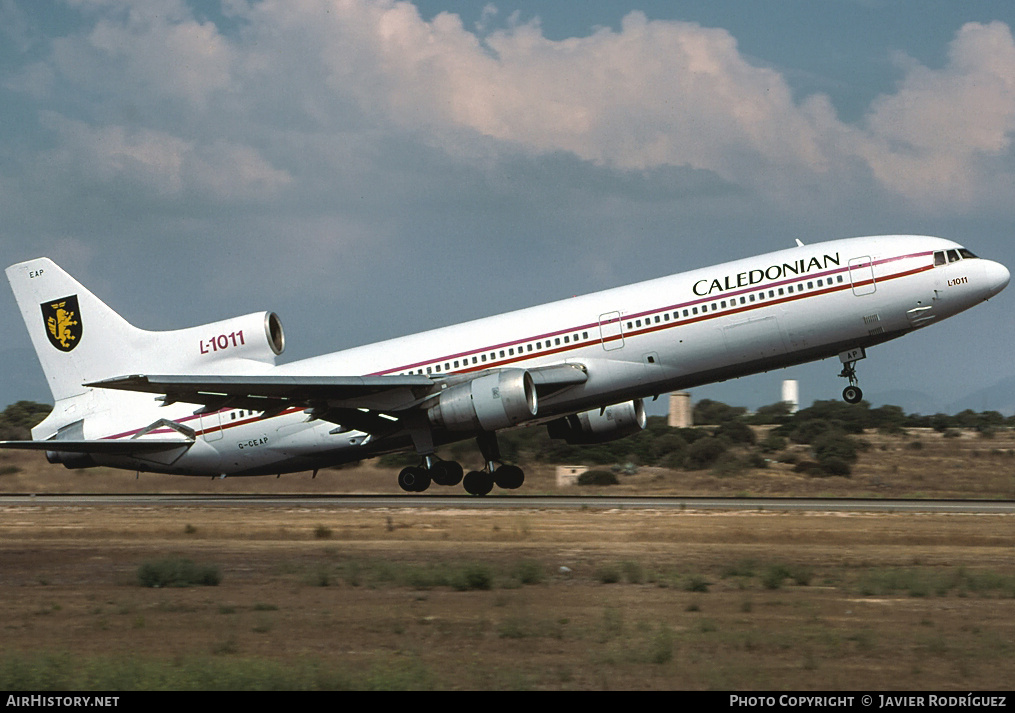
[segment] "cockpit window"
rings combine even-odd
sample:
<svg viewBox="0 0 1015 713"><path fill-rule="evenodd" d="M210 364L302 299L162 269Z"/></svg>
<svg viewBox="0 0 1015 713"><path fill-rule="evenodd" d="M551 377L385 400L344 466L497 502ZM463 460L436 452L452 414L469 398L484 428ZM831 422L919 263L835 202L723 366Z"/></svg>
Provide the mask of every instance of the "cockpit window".
<svg viewBox="0 0 1015 713"><path fill-rule="evenodd" d="M965 248L959 248L959 252L963 258L977 258L977 256L969 250Z"/></svg>
<svg viewBox="0 0 1015 713"><path fill-rule="evenodd" d="M958 251L954 249L947 250L948 262L954 262L960 260Z"/></svg>
<svg viewBox="0 0 1015 713"><path fill-rule="evenodd" d="M935 251L934 254L934 262L935 266L944 265L946 261L944 251Z"/></svg>

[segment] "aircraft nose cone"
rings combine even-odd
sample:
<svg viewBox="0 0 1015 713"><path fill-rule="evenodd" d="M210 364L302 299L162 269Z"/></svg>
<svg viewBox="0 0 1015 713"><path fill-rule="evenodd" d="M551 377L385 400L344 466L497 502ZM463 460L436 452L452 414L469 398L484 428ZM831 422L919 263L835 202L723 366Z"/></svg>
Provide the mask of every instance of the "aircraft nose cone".
<svg viewBox="0 0 1015 713"><path fill-rule="evenodd" d="M990 296L994 296L1003 290L1009 284L1010 278L1010 271L1003 265L993 261L986 261L984 267L986 285L988 286Z"/></svg>

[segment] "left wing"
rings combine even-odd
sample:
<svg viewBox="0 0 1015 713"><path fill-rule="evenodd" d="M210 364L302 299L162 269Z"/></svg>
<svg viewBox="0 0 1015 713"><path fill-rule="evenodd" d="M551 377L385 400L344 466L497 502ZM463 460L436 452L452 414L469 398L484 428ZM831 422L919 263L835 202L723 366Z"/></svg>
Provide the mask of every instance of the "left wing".
<svg viewBox="0 0 1015 713"><path fill-rule="evenodd" d="M161 394L166 405L177 402L203 405L201 412L209 412L227 408L237 408L274 414L293 407L307 408L328 407L371 410L383 412L407 410L421 403L435 389L435 382L428 377L420 375L394 376L286 376L274 375L252 376L228 375L131 375L89 383L84 386Z"/></svg>
<svg viewBox="0 0 1015 713"><path fill-rule="evenodd" d="M312 418L320 418L346 427L378 435L397 429L399 419L408 412L435 400L447 386L472 380L487 372L451 374L434 378L423 375L355 376L212 375L130 375L89 383L85 386L160 394L165 404L180 402L200 405L199 414L227 408L246 409L272 415L293 408L306 409ZM528 370L538 391L546 394L583 383L588 379L586 369L580 364L558 364Z"/></svg>

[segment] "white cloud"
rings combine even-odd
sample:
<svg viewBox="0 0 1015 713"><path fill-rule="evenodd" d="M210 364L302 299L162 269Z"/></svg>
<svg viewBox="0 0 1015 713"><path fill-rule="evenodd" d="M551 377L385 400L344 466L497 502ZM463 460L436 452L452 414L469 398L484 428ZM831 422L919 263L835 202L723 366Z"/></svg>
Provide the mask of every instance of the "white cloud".
<svg viewBox="0 0 1015 713"><path fill-rule="evenodd" d="M538 153L566 151L586 160L626 170L680 165L712 171L732 182L770 195L792 196L802 184L826 177L832 192L873 175L880 187L920 204L968 204L992 181L981 157L1009 155L1015 69L1010 29L1004 24L965 25L951 45L948 67L935 71L909 61L896 93L878 98L861 126L840 122L828 98L818 94L796 102L785 78L773 69L755 66L743 57L729 32L684 22L651 21L637 11L625 17L619 30L601 29L586 37L548 40L537 23L511 24L482 38L464 28L457 15L442 14L425 23L411 4L390 2L304 2L298 5L268 0L250 11L260 39L268 38L267 28L285 27L285 42L299 33L310 44L300 50L324 64L329 91L351 100L370 117L457 152L475 136L493 139L512 149ZM268 43L258 53L285 53L284 45Z"/></svg>
<svg viewBox="0 0 1015 713"><path fill-rule="evenodd" d="M199 21L181 0L75 0L90 24L78 32L52 41L51 56L8 77L6 87L40 96L100 97L89 117L69 119L62 136L66 153L95 163L96 176L131 176L161 195L198 190L226 200L269 195L292 181L319 181L322 172L338 175L348 167L328 164L329 146L356 140L380 148L394 135L484 161L519 152L535 155L563 152L622 172L682 166L712 172L731 184L786 203L818 182L830 198L849 188L889 192L920 206L969 206L996 194L999 174L1010 163L1015 114L1015 52L1010 29L1002 23L964 25L950 46L948 64L937 71L903 59L897 91L878 98L859 125L840 122L828 96L796 98L782 73L747 61L730 32L686 22L648 20L641 12L628 13L617 30L602 27L586 37L548 40L538 23L513 21L482 36L465 28L457 15L441 13L427 23L412 4L390 0L265 0L253 4L233 0L225 6L236 28L226 36L210 21ZM496 8L487 5L479 23L484 29L495 21ZM130 104L127 119L117 114L117 105Z"/></svg>
<svg viewBox="0 0 1015 713"><path fill-rule="evenodd" d="M971 202L976 200L978 191L989 190L992 176L984 171L983 159L1007 155L1011 147L1011 135L1015 128L1015 47L1009 27L999 21L986 25L970 23L962 27L949 49L947 66L939 70L931 70L903 57L905 75L894 94L883 96L874 102L866 119L867 132L857 149L868 161L878 180L890 188L917 201Z"/></svg>
<svg viewBox="0 0 1015 713"><path fill-rule="evenodd" d="M206 145L182 139L160 131L112 125L96 127L47 112L43 121L61 137L61 148L48 152L44 159L44 170L55 175L74 175L98 185L118 184L154 198L175 199L186 193L187 197L231 201L269 197L290 182L291 178L287 173L273 168L251 148L219 140Z"/></svg>

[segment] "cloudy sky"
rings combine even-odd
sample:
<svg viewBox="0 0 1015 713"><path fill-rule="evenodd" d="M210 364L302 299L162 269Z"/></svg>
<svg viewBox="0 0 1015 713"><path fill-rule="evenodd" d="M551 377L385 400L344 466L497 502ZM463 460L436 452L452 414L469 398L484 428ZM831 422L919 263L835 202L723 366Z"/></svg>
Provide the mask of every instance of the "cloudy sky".
<svg viewBox="0 0 1015 713"><path fill-rule="evenodd" d="M289 360L793 245L865 234L922 233L957 239L975 252L1015 267L1015 41L1015 3L972 0L577 1L333 0L0 0L0 253L5 265L43 255L53 258L132 322L147 329L180 328L264 309L277 311L286 325ZM930 329L869 351L858 372L872 401L899 401L907 390L935 399L924 410L976 393L974 408L1012 410L997 385L1013 377L1013 288L990 303ZM12 296L0 291L0 402L50 399ZM694 395L754 406L778 401L781 378L797 378L803 401L837 397L844 384L834 360L697 390Z"/></svg>

